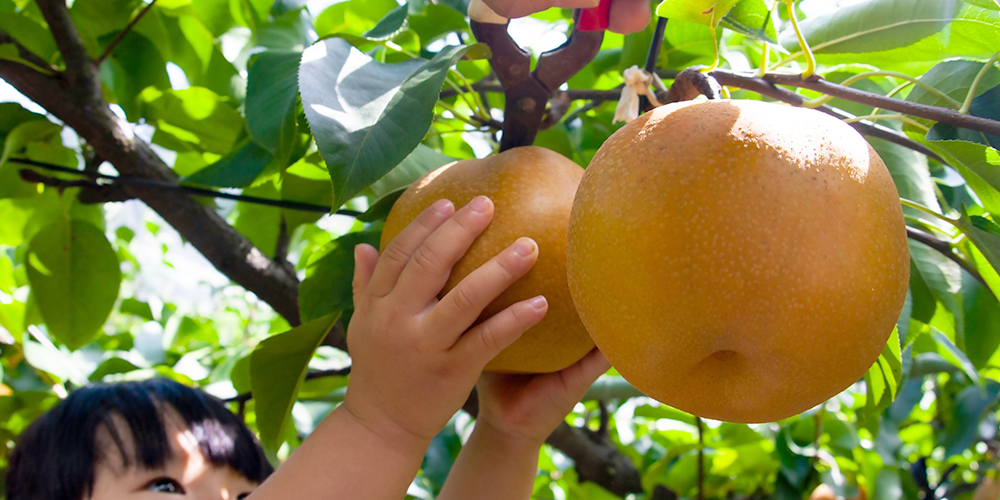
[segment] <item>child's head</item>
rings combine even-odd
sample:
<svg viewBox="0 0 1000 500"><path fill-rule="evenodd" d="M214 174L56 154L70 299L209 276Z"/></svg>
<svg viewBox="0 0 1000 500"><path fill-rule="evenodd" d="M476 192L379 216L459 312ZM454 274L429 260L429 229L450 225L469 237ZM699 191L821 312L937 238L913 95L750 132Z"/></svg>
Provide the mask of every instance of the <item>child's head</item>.
<svg viewBox="0 0 1000 500"><path fill-rule="evenodd" d="M165 379L92 386L75 391L28 427L20 437L10 459L7 482L7 500L83 500L91 498L145 498L151 491L185 493L193 498L228 498L234 500L248 493L271 473L272 469L255 437L243 423L218 400L202 392Z"/></svg>

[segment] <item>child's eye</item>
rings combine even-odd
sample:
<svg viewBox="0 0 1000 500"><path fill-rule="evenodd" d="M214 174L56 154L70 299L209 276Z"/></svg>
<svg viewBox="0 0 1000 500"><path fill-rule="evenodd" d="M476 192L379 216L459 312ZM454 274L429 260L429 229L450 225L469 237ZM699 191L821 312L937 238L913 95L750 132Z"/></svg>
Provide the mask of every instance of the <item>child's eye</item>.
<svg viewBox="0 0 1000 500"><path fill-rule="evenodd" d="M237 500L244 500L248 498L250 494L251 493L244 493L237 496Z"/></svg>
<svg viewBox="0 0 1000 500"><path fill-rule="evenodd" d="M168 477L161 477L153 480L148 483L145 488L147 491L180 494L185 494L184 488L180 484L180 483L173 479Z"/></svg>

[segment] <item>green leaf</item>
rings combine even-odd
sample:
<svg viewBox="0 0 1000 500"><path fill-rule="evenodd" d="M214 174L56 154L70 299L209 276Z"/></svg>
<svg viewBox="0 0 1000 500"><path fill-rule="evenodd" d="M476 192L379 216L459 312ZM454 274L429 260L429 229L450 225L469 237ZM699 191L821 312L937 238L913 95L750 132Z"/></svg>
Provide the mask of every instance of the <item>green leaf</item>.
<svg viewBox="0 0 1000 500"><path fill-rule="evenodd" d="M964 310L965 326L965 352L976 369L982 369L986 367L991 357L1000 345L1000 303L990 290L982 285L970 276L965 275L962 292L962 299Z"/></svg>
<svg viewBox="0 0 1000 500"><path fill-rule="evenodd" d="M391 65L376 62L343 40L334 38L319 42L304 53L300 71L300 90L307 118L330 173L334 191L334 208L338 207L386 174L414 150L429 129L433 115L433 108L449 68L455 60L468 50L467 46L446 47L430 61L416 60Z"/></svg>
<svg viewBox="0 0 1000 500"><path fill-rule="evenodd" d="M990 279L1000 268L1000 226L991 220L980 216L969 216L964 210L958 226L973 243L985 262L982 262L974 256L977 266L981 271L984 266L992 269L993 273L982 272L995 296L1000 297L1000 281Z"/></svg>
<svg viewBox="0 0 1000 500"><path fill-rule="evenodd" d="M40 23L22 14L12 12L0 11L0 29L14 40L45 61L54 63L58 53L55 41L50 31Z"/></svg>
<svg viewBox="0 0 1000 500"><path fill-rule="evenodd" d="M962 141L926 141L928 146L961 174L968 185L977 195L985 208L992 213L1000 213L1000 167L1000 153L995 149L979 144Z"/></svg>
<svg viewBox="0 0 1000 500"><path fill-rule="evenodd" d="M275 207L246 202L238 202L238 215L233 225L238 231L249 239L251 243L267 256L275 256L279 234L281 217L281 210ZM279 192L274 182L269 179L265 182L244 190L242 194L269 199L279 199Z"/></svg>
<svg viewBox="0 0 1000 500"><path fill-rule="evenodd" d="M392 10L384 17L371 29L362 34L363 37L374 40L389 40L405 28L407 22L408 6L404 4Z"/></svg>
<svg viewBox="0 0 1000 500"><path fill-rule="evenodd" d="M975 61L959 59L955 59L941 62L919 77L920 81L938 90L952 99L951 102L919 86L915 86L905 99L909 101L934 106L956 109L953 102L962 103L965 99L978 75L983 68L983 63ZM980 94L984 92L994 85L1000 84L1000 71L995 68L990 68L984 74L978 90ZM932 120L920 119L921 123L932 124ZM941 140L928 137L929 140Z"/></svg>
<svg viewBox="0 0 1000 500"><path fill-rule="evenodd" d="M967 386L956 396L954 404L952 418L947 419L946 427L939 435L939 443L945 446L945 457L949 458L961 454L975 442L980 426L980 422L989 411L995 407L1000 398L1000 383L993 380L987 380L985 387Z"/></svg>
<svg viewBox="0 0 1000 500"><path fill-rule="evenodd" d="M755 39L777 44L778 36L772 16L772 11L764 0L740 0L726 15L722 20L723 26Z"/></svg>
<svg viewBox="0 0 1000 500"><path fill-rule="evenodd" d="M932 326L930 330L931 336L937 343L938 349L938 353L946 360L954 366L962 370L970 379L975 384L980 386L981 383L979 375L975 367L963 351L950 340L946 335L936 328Z"/></svg>
<svg viewBox="0 0 1000 500"><path fill-rule="evenodd" d="M944 123L936 123L927 134L927 140L960 140L982 144L1000 150L1000 136L959 127ZM969 111L970 115L997 121L1000 121L1000 84L972 99ZM987 73L1000 75L1000 71L991 71Z"/></svg>
<svg viewBox="0 0 1000 500"><path fill-rule="evenodd" d="M957 339L962 339L963 329L961 295L962 273L961 269L957 264L938 252L922 244L911 240L909 245L912 262L935 298L953 318L952 322L955 333Z"/></svg>
<svg viewBox="0 0 1000 500"><path fill-rule="evenodd" d="M865 376L865 380L868 387L867 396L866 413L875 414L880 413L894 401L899 390L902 374L902 366L899 335L898 330L894 328L893 332L878 359L869 369Z"/></svg>
<svg viewBox="0 0 1000 500"><path fill-rule="evenodd" d="M281 157L287 157L295 144L296 125L295 120L295 109L298 96L298 68L302 52L273 50L261 53L249 70L245 108L248 128L255 141L272 153Z"/></svg>
<svg viewBox="0 0 1000 500"><path fill-rule="evenodd" d="M408 23L409 28L415 32L419 38L421 47L425 47L432 42L441 38L450 32L462 32L470 30L464 15L452 8L444 5L428 3L419 14L410 14Z"/></svg>
<svg viewBox="0 0 1000 500"><path fill-rule="evenodd" d="M321 38L336 34L348 34L361 35L372 28L388 14L397 8L399 4L394 0L350 0L334 4L326 9L316 18L315 25L316 32Z"/></svg>
<svg viewBox="0 0 1000 500"><path fill-rule="evenodd" d="M449 163L456 161L458 159L440 153L424 144L419 144L414 150L395 167L381 178L370 186L372 197L377 200L402 188L407 187L428 172Z"/></svg>
<svg viewBox="0 0 1000 500"><path fill-rule="evenodd" d="M283 333L267 338L259 344L250 355L250 383L256 405L257 424L260 432L261 443L267 450L276 451L290 419L292 407L307 370L308 364L315 350L339 319L339 314L333 314L315 319Z"/></svg>
<svg viewBox="0 0 1000 500"><path fill-rule="evenodd" d="M187 89L162 91L148 87L140 96L140 101L144 103L144 112L147 122L158 128L153 140L171 149L181 151L189 149L201 152L208 152L225 155L230 153L244 127L244 121L228 100L205 88L191 87Z"/></svg>
<svg viewBox="0 0 1000 500"><path fill-rule="evenodd" d="M656 16L713 26L717 26L720 22L739 0L664 0L656 7Z"/></svg>
<svg viewBox="0 0 1000 500"><path fill-rule="evenodd" d="M1000 0L962 0L967 3L986 9L1000 10Z"/></svg>
<svg viewBox="0 0 1000 500"><path fill-rule="evenodd" d="M77 220L58 220L34 236L28 246L27 271L34 298L51 334L72 349L77 349L93 339L113 310L121 282L121 274L116 253L100 229L89 223Z"/></svg>
<svg viewBox="0 0 1000 500"><path fill-rule="evenodd" d="M140 95L147 87L163 90L170 89L169 77L166 72L166 60L158 47L146 36L133 31L127 34L119 43L115 50L100 68L102 82L113 92L114 100L122 109L130 121L137 121L141 118Z"/></svg>
<svg viewBox="0 0 1000 500"><path fill-rule="evenodd" d="M328 244L324 251L324 255L316 260L309 268L299 290L299 303L301 317L306 320L353 309L352 281L354 270L354 246L364 243L379 247L380 232L366 231L347 234Z"/></svg>
<svg viewBox="0 0 1000 500"><path fill-rule="evenodd" d="M889 170L900 197L913 201L938 213L942 211L936 194L934 181L931 176L927 156L905 147L874 137L865 137L877 152ZM904 207L904 214L922 220L931 225L939 225L940 221L915 209Z"/></svg>
<svg viewBox="0 0 1000 500"><path fill-rule="evenodd" d="M251 184L264 170L271 161L273 157L271 153L255 141L249 140L246 145L235 152L185 178L183 181L207 186L226 187L245 187Z"/></svg>
<svg viewBox="0 0 1000 500"><path fill-rule="evenodd" d="M958 55L990 56L996 51L995 41L1000 35L1000 14L964 3L960 0L942 0L931 2L920 0L871 0L835 10L832 14L805 20L800 26L819 61L827 64L856 61L857 57L851 54L866 54L864 62L888 69L894 63L906 65L924 61L936 61ZM779 40L784 47L793 51L798 51L798 41L790 28L782 33Z"/></svg>
<svg viewBox="0 0 1000 500"><path fill-rule="evenodd" d="M18 171L27 167L26 165L8 161L9 158L22 157L31 143L40 142L47 143L54 139L58 139L63 126L44 120L30 120L22 123L14 127L7 135L4 145L3 153L0 159L0 198L13 198L33 196L38 193L35 185L21 180Z"/></svg>

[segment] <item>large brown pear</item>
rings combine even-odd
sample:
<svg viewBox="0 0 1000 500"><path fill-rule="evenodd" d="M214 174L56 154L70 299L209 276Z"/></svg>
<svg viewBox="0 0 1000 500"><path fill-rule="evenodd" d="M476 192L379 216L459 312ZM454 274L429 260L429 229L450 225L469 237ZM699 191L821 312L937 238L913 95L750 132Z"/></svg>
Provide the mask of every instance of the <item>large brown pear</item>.
<svg viewBox="0 0 1000 500"><path fill-rule="evenodd" d="M439 199L447 198L459 208L480 194L490 197L495 205L495 217L454 268L441 296L453 288L466 276L522 236L532 237L539 246L539 258L530 272L516 282L486 308L480 319L488 318L514 303L540 294L546 297L549 307L545 318L497 356L486 367L487 371L518 373L540 373L558 371L576 362L594 347L574 308L566 280L566 231L574 194L583 173L582 168L562 155L540 147L520 147L482 159L471 159L454 162L426 174L408 188L394 205L387 219L381 241L382 249L423 210Z"/></svg>
<svg viewBox="0 0 1000 500"><path fill-rule="evenodd" d="M853 128L821 112L756 101L723 100L678 103L660 107L621 128L602 145L584 175L573 207L568 238L568 280L578 311L592 338L616 369L639 390L668 405L707 418L744 423L773 421L798 414L839 393L862 377L882 351L904 304L909 274L908 244L898 194L885 164Z"/></svg>

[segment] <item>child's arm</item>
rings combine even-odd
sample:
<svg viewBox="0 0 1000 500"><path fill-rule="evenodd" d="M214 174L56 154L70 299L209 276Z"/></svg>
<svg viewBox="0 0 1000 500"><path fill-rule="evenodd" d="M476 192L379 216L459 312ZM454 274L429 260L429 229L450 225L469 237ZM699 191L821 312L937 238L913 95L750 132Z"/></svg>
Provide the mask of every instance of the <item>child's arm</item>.
<svg viewBox="0 0 1000 500"><path fill-rule="evenodd" d="M444 500L476 498L482 500L530 499L536 475L539 450L546 438L563 420L597 377L611 366L596 348L579 362L559 372L540 375L512 375L484 373L479 382L479 412L473 432L452 468L437 500Z"/></svg>
<svg viewBox="0 0 1000 500"><path fill-rule="evenodd" d="M269 498L318 499L322 498L401 499L417 472L430 439L439 432L467 398L486 363L544 316L548 303L539 296L516 304L470 329L486 305L531 268L537 257L537 244L524 237L471 274L439 301L437 297L455 264L493 217L493 203L481 196L456 213L452 203L442 200L423 212L385 248L381 256L370 245L355 248L356 267L354 282L355 313L349 325L347 340L353 364L345 402L330 414L291 456L251 497L255 499Z"/></svg>

